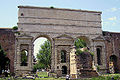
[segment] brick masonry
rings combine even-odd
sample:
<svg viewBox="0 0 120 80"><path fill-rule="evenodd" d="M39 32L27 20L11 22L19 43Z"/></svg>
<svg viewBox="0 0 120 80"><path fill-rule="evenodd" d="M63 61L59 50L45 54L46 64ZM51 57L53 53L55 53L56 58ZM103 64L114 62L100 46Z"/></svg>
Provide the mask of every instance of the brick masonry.
<svg viewBox="0 0 120 80"><path fill-rule="evenodd" d="M105 39L106 51L106 55L107 59L106 57L107 65L107 70L109 73L109 68L110 56L115 55L117 59L116 64L117 62L116 68L116 72L120 73L120 64L119 66L120 62L120 33L114 32L103 32L103 35Z"/></svg>
<svg viewBox="0 0 120 80"><path fill-rule="evenodd" d="M0 43L3 49L7 54L7 56L10 60L10 72L13 73L14 73L14 62L15 48L15 37L14 33L12 29L7 29L3 28L5 29L0 28Z"/></svg>

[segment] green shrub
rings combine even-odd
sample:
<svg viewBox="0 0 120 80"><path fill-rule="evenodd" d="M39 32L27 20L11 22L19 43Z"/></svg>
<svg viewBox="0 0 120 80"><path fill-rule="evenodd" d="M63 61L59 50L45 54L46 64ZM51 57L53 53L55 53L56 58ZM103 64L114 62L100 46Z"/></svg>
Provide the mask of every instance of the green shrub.
<svg viewBox="0 0 120 80"><path fill-rule="evenodd" d="M116 80L120 79L120 76L118 75L117 75L113 77L114 79L115 80Z"/></svg>
<svg viewBox="0 0 120 80"><path fill-rule="evenodd" d="M18 28L19 27L15 26L14 25L13 30L18 30Z"/></svg>
<svg viewBox="0 0 120 80"><path fill-rule="evenodd" d="M49 8L54 9L54 7L52 6Z"/></svg>
<svg viewBox="0 0 120 80"><path fill-rule="evenodd" d="M97 66L97 70L99 73L100 69L100 68L97 64L96 68Z"/></svg>

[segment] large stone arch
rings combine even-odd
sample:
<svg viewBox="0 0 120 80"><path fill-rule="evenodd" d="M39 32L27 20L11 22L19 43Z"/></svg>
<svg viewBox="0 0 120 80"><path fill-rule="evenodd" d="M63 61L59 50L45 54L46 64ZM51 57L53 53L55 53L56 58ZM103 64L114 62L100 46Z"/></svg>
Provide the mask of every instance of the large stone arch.
<svg viewBox="0 0 120 80"><path fill-rule="evenodd" d="M52 44L52 39L49 35L43 34L37 34L33 39L32 43L33 42L38 38L43 37L47 38Z"/></svg>
<svg viewBox="0 0 120 80"><path fill-rule="evenodd" d="M75 45L74 44L75 39L80 37L86 40L87 43L90 44L90 50L94 51L95 48L94 43L92 40L93 39L101 35L102 35L101 25L101 21L100 16L101 18L101 12L89 11L83 10L79 10L61 9L56 9L36 7L24 6L19 6L18 21L18 30L20 33L20 35L16 35L16 39L15 60L15 73L18 74L19 74L23 72L30 72L32 69L32 62L33 44L34 40L39 37L45 37L49 39L52 43L52 57L51 72L53 72L57 74L59 74L59 76L62 76L62 69L61 71L62 66L66 66L67 68L67 74L69 74L70 68L70 55L71 47ZM29 53L28 66L26 67L22 67L18 64L20 64L19 58L20 60L19 52L20 54L21 45L23 45L22 48L26 48L27 47ZM60 62L61 56L59 55L61 50L66 50L66 55L67 53L66 59L66 63L62 63ZM26 45L28 46L23 46ZM99 41L98 43L100 43ZM103 68L105 68L104 66Z"/></svg>
<svg viewBox="0 0 120 80"><path fill-rule="evenodd" d="M54 47L53 43L54 44L53 38L48 34L37 34L37 32L34 38L33 37L32 44L33 44L35 40L41 37L43 37L49 40L51 44L51 50L52 48L51 53L51 60L52 58L51 63L51 71L53 71L54 65L54 53L53 55ZM34 48L34 45L33 46ZM32 53L32 55L33 55L33 54Z"/></svg>
<svg viewBox="0 0 120 80"><path fill-rule="evenodd" d="M74 39L74 43L77 39L81 39L85 41L87 45L88 48L90 45L90 38L88 36L84 36L80 35L82 36L78 36Z"/></svg>

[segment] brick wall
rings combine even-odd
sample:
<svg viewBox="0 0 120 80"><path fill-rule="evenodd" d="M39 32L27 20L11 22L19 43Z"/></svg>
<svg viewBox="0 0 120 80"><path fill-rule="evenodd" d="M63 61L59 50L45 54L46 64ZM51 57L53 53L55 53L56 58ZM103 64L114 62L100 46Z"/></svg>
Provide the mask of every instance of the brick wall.
<svg viewBox="0 0 120 80"><path fill-rule="evenodd" d="M12 30L13 29L2 29L1 27L0 32L0 43L3 49L7 54L7 56L10 60L10 72L13 73L14 71L14 61L15 47L15 36Z"/></svg>
<svg viewBox="0 0 120 80"><path fill-rule="evenodd" d="M120 62L120 33L110 32L104 32L104 34L103 34L105 38L106 52L106 54L107 58L106 56L107 60L106 58L107 64L107 68L109 69L110 56L115 55L117 58L117 62L115 63L117 63L116 67L117 67L116 71L119 72L120 72L120 64L119 66ZM108 71L109 73L109 70Z"/></svg>

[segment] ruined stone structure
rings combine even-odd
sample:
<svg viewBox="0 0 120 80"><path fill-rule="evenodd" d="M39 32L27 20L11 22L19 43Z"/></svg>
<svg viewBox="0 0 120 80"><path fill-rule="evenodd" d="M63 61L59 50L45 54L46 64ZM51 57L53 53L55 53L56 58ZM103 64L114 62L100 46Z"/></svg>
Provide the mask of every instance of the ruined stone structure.
<svg viewBox="0 0 120 80"><path fill-rule="evenodd" d="M33 44L36 39L40 37L44 37L51 41L52 47L51 68L51 72L58 74L58 76L65 76L66 74L70 74L70 55L71 49L74 45L75 39L80 38L86 41L87 45L91 52L94 52L94 64L99 66L100 68L101 73L104 73L109 72L109 65L110 59L114 62L115 72L120 71L119 67L120 49L120 45L116 42L120 43L120 34L118 33L114 33L104 32L104 34L103 34L101 26L101 12L94 11L80 10L65 9L51 8L39 7L23 6L19 6L18 19L18 30L20 34L15 34L16 38L14 36L12 32L12 36L8 36L9 41L5 44L8 45L6 46L13 45L9 47L10 55L13 55L15 49L15 56L12 56L11 60L11 64L13 67L13 58L14 60L14 70L15 74L18 75L32 71L33 65L33 49L34 45ZM27 64L23 66L23 64L21 67L21 53L24 49L28 54ZM3 42L0 42L1 43L4 43L4 38L4 34L1 35L1 30L0 33L0 37L2 37ZM64 60L62 60L62 57L64 57ZM1 45L4 46L3 44Z"/></svg>
<svg viewBox="0 0 120 80"><path fill-rule="evenodd" d="M77 72L78 76L76 77L81 78L85 78L94 77L98 77L98 75L97 70L94 70L93 67L94 66L93 63L93 56L89 53L91 52L85 52L76 56Z"/></svg>
<svg viewBox="0 0 120 80"><path fill-rule="evenodd" d="M95 52L96 52L96 50L97 46L101 46L102 52L102 65L100 65L101 69L106 70L106 63L105 59L103 59L105 56L105 46L103 41L96 42L92 40L96 38L97 37L102 36L101 23L101 12L94 11L80 10L65 9L49 8L39 7L23 6L19 6L18 21L18 30L20 33L20 35L16 36L15 63L15 73L18 74L31 71L33 66L32 62L33 52L33 43L37 38L41 37L45 37L51 41L52 47L52 58L51 71L57 74L59 74L59 76L65 75L70 73L70 47L74 46L74 41L78 38L80 38L86 41L87 45L90 49L90 51ZM28 51L28 62L27 66L21 66L20 58L20 54L22 50L24 50ZM61 57L62 56L61 53L62 53L66 56L66 60L62 62ZM95 59L95 64L97 64L97 56L95 53L94 61Z"/></svg>
<svg viewBox="0 0 120 80"><path fill-rule="evenodd" d="M110 66L109 65L111 61L113 62L114 70L115 73L120 73L120 64L119 66L120 62L120 33L114 32L103 32L103 34L105 42L106 48L105 46L106 50L106 60L107 72L109 73L110 70L109 69Z"/></svg>
<svg viewBox="0 0 120 80"><path fill-rule="evenodd" d="M8 57L10 61L10 65L7 67L9 68L11 73L14 73L14 61L15 47L15 36L13 30L8 28L0 28L0 44L5 52L7 53L7 57ZM0 62L1 62L1 61L0 60Z"/></svg>
<svg viewBox="0 0 120 80"><path fill-rule="evenodd" d="M86 51L88 52L84 51L83 53L76 54L76 50L75 46L71 48L70 57L70 78L75 79L76 78L80 79L78 78L87 78L94 77L98 77L98 73L96 69L93 68L94 65L95 67L94 63L93 56L90 52Z"/></svg>

